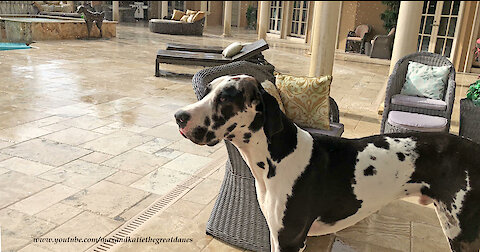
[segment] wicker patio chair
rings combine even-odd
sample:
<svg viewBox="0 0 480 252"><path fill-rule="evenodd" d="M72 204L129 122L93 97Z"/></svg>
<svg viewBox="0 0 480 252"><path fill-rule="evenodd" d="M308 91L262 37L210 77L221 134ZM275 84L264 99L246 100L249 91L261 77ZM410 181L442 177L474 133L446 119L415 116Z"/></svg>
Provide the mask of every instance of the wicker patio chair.
<svg viewBox="0 0 480 252"><path fill-rule="evenodd" d="M269 232L266 221L261 211L257 200L255 188L255 180L248 167L235 146L228 141L224 141L226 146L229 158L225 166L226 170L224 179L218 196L206 227L206 233L226 242L242 248L254 251L270 251L270 243ZM275 80L273 74L274 67L271 65L258 65L250 62L242 61L238 61L230 64L204 69L195 74L192 81L194 90L199 100L203 98L206 94L206 85L216 78L227 75L247 74L253 76L259 81L269 80L275 84ZM324 134L340 136L343 132L343 125L339 123L339 113L337 105L334 100L330 97L330 111L331 131L315 130L308 130L313 134Z"/></svg>
<svg viewBox="0 0 480 252"><path fill-rule="evenodd" d="M388 35L378 35L373 38L375 39L372 39L370 43L371 43L370 50L366 53L372 58L389 59L391 58L393 45L395 34L395 28L392 28Z"/></svg>
<svg viewBox="0 0 480 252"><path fill-rule="evenodd" d="M386 133L385 129L387 122L389 113L393 111L408 112L444 118L448 121L444 131L448 132L450 128L452 109L453 109L455 94L455 69L452 63L445 57L437 54L426 52L418 52L403 57L396 63L393 71L389 78L386 91L385 104L382 119L380 134ZM411 96L400 95L400 93L405 82L409 61L412 61L432 66L450 66L450 72L444 90L443 100L436 100Z"/></svg>
<svg viewBox="0 0 480 252"><path fill-rule="evenodd" d="M350 31L347 35L345 52L354 51L358 52L359 53L364 53L364 50L366 38L367 34L371 31L371 27L372 26L363 24L356 27L355 31ZM355 45L359 45L359 47L355 47Z"/></svg>

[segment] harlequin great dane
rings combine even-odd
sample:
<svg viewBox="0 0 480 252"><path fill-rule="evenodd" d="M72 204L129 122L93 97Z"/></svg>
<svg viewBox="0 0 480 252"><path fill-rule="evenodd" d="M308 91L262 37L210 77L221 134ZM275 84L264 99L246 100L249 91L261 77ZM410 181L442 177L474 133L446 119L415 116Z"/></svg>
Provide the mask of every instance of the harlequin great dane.
<svg viewBox="0 0 480 252"><path fill-rule="evenodd" d="M421 204L434 203L441 225L453 251L479 251L480 244L480 145L459 137L444 133L398 134L377 135L358 139L349 139L325 136L315 137L298 127L282 113L275 99L252 77L244 75L222 77L213 81L208 88L208 93L202 100L181 109L175 115L181 134L197 144L213 146L223 139L231 141L239 150L255 178L258 202L267 221L271 236L271 251L302 251L307 235L322 235L336 232L358 222L392 201L406 196L417 195Z"/></svg>

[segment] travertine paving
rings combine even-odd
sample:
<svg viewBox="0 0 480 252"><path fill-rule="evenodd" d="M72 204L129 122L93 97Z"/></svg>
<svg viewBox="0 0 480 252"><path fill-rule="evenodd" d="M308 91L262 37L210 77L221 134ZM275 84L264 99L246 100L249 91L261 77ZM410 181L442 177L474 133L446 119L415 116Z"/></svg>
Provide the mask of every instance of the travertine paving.
<svg viewBox="0 0 480 252"><path fill-rule="evenodd" d="M178 185L213 163L224 162L226 153L222 144L212 148L197 146L181 137L173 120L173 114L179 108L196 100L189 78L154 78L155 52L170 42L225 46L234 41L252 41L257 38L253 31L234 30L234 38L221 38L221 29L209 27L204 37L173 36L150 33L143 25L118 25L116 38L100 40L73 40L37 42L31 50L4 51L0 53L0 217L2 251L83 251L95 243L32 243L33 237L98 237L107 235ZM360 251L446 251L446 245L433 209L398 200L351 228L341 231L335 236L309 238L307 251L318 251L345 248L346 244ZM119 251L166 250L189 251L239 251L205 234L205 226L223 178L223 168L216 168L213 173L191 188L189 192L160 214L154 217L138 230L135 236L176 236L193 238L193 243L175 244L126 243L118 247ZM379 133L380 118L377 114L377 97L387 78L388 66L344 61L340 56L335 63L331 95L338 103L341 113L341 122L345 124L345 137L358 137ZM306 44L269 38L270 49L265 52L266 59L276 66L278 72L305 75L308 68L309 58ZM466 85L477 77L459 74L456 104L453 117L452 132L458 131L458 101L466 92ZM167 70L193 73L202 68L165 66Z"/></svg>

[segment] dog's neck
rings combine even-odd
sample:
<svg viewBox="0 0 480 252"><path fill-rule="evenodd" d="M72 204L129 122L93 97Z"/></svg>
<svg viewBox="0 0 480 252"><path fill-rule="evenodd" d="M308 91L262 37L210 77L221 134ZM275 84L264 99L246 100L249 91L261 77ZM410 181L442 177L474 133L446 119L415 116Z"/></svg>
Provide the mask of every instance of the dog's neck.
<svg viewBox="0 0 480 252"><path fill-rule="evenodd" d="M270 169L270 165L276 166L282 161L283 157L281 154L288 154L290 159L296 159L301 162L303 158L310 158L310 154L298 156L299 152L286 153L283 151L290 149L297 150L300 145L302 149L310 147L313 141L311 137L308 133L297 126L282 114L283 129L268 139L263 127L257 131L253 132L243 128L239 129L239 137L232 139L232 143L238 148L243 158L249 167L259 186L265 185L266 181L274 176L272 169ZM246 143L242 137L246 133L251 133L251 136Z"/></svg>

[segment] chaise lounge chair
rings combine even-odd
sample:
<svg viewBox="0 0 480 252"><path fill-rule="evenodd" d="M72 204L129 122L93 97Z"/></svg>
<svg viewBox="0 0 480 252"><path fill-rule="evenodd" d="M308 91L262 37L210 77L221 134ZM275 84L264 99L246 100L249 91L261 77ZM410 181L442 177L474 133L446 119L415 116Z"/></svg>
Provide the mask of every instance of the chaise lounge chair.
<svg viewBox="0 0 480 252"><path fill-rule="evenodd" d="M222 54L224 48L217 46L202 46L186 44L168 43L166 49L166 50L185 51L196 52L213 53L218 54Z"/></svg>
<svg viewBox="0 0 480 252"><path fill-rule="evenodd" d="M160 77L160 63L183 65L208 66L215 66L222 65L238 61L247 61L255 63L259 63L268 64L265 60L261 52L269 48L265 40L262 39L250 44L245 45L240 52L240 53L232 57L224 57L221 53L215 53L191 51L171 50L159 50L157 54L156 61L155 76Z"/></svg>

